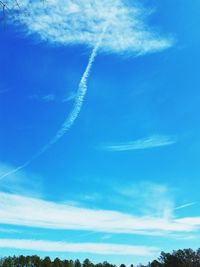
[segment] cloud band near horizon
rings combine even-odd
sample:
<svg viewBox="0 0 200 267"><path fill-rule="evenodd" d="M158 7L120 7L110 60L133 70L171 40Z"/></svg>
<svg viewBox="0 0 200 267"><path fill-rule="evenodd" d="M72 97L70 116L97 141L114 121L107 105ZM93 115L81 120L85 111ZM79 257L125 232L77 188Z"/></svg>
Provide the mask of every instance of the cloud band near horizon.
<svg viewBox="0 0 200 267"><path fill-rule="evenodd" d="M163 235L167 233L188 233L197 230L200 225L199 217L187 218L178 218L180 219L148 216L140 216L109 210L90 209L81 207L78 207L62 203L56 203L39 199L10 194L0 192L0 224L16 225L52 229L59 229L78 230L99 232L114 233L152 235Z"/></svg>
<svg viewBox="0 0 200 267"><path fill-rule="evenodd" d="M134 255L147 256L154 255L159 252L160 249L156 247L140 246L125 245L121 244L97 243L76 243L60 242L45 240L41 240L19 239L6 239L0 238L0 248L8 248L15 249L28 250L48 252L72 252L97 254L106 255Z"/></svg>

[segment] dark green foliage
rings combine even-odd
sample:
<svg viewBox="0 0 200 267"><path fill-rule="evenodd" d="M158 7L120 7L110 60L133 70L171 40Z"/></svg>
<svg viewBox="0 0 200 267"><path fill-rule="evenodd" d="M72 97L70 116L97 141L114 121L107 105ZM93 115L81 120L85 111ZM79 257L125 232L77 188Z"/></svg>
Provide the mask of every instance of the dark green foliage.
<svg viewBox="0 0 200 267"><path fill-rule="evenodd" d="M75 267L81 267L81 264L78 258L76 261L75 259L74 266Z"/></svg>
<svg viewBox="0 0 200 267"><path fill-rule="evenodd" d="M63 263L59 258L55 258L52 264L52 267L63 267Z"/></svg>
<svg viewBox="0 0 200 267"><path fill-rule="evenodd" d="M42 267L52 267L52 263L50 257L45 257L42 262Z"/></svg>
<svg viewBox="0 0 200 267"><path fill-rule="evenodd" d="M152 263L151 261L150 267L161 267L163 265L161 263L156 260L155 259Z"/></svg>
<svg viewBox="0 0 200 267"><path fill-rule="evenodd" d="M0 258L0 267L116 267L116 265L111 264L106 261L102 263L98 263L96 264L92 263L89 259L85 259L82 264L78 259L74 261L72 260L62 260L57 257L52 261L49 256L42 259L36 255L30 256L26 256L20 255L22 256L16 257L17 256ZM160 257L156 260L154 260L147 265L137 265L137 267L200 267L200 249L194 251L191 249L182 249L184 250L179 250L169 253L161 252ZM126 267L126 264L122 264L118 267ZM129 267L134 267L132 263Z"/></svg>
<svg viewBox="0 0 200 267"><path fill-rule="evenodd" d="M2 267L12 267L12 258L10 257L6 258L5 258L3 262Z"/></svg>
<svg viewBox="0 0 200 267"><path fill-rule="evenodd" d="M85 259L83 262L82 267L93 267L94 266L93 263L91 263L89 259Z"/></svg>
<svg viewBox="0 0 200 267"><path fill-rule="evenodd" d="M64 260L63 263L63 267L72 267L70 261L68 260Z"/></svg>
<svg viewBox="0 0 200 267"><path fill-rule="evenodd" d="M170 253L161 252L161 254L158 260L154 260L150 265L150 267L200 267L200 250L194 251L191 249L185 249L181 250L173 251L174 252Z"/></svg>

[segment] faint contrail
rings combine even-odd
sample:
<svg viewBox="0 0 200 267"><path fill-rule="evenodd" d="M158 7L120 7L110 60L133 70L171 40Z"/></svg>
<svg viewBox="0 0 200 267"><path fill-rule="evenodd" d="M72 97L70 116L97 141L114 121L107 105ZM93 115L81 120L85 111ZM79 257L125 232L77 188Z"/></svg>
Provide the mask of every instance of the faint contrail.
<svg viewBox="0 0 200 267"><path fill-rule="evenodd" d="M192 202L188 203L175 207L174 210L177 210L189 207L197 204L197 202Z"/></svg>
<svg viewBox="0 0 200 267"><path fill-rule="evenodd" d="M19 166L14 169L11 170L6 173L4 173L4 174L0 176L0 180L1 180L6 177L11 175L19 171L27 166L32 162L33 158L31 160L27 161L23 164Z"/></svg>
<svg viewBox="0 0 200 267"><path fill-rule="evenodd" d="M97 55L98 49L99 49L103 39L105 33L107 28L107 24L102 31L96 44L93 49L89 59L88 63L79 83L78 90L76 95L74 104L73 109L56 134L43 148L30 159L23 164L8 172L0 176L0 180L10 175L15 173L24 168L28 166L31 162L42 154L47 150L61 138L62 138L65 133L69 130L78 116L80 112L87 90L87 81L89 77L92 66Z"/></svg>

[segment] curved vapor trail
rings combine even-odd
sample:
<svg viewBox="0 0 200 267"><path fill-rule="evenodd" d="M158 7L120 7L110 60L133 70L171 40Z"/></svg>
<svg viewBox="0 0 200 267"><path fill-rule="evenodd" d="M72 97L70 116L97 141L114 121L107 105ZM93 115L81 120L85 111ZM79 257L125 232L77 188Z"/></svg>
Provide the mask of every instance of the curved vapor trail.
<svg viewBox="0 0 200 267"><path fill-rule="evenodd" d="M47 150L61 138L63 137L65 133L69 130L78 116L81 110L87 90L87 81L89 77L92 66L97 55L98 49L99 49L103 39L105 33L107 28L107 24L101 33L97 42L91 53L88 63L79 83L78 89L75 100L73 109L56 134L44 147L29 160L25 162L25 163L6 173L0 176L0 180L10 175L15 173L28 166L31 162L37 158Z"/></svg>
<svg viewBox="0 0 200 267"><path fill-rule="evenodd" d="M71 127L78 116L80 112L87 90L87 81L92 67L95 59L97 55L98 50L100 46L107 27L105 27L101 34L99 39L94 48L89 59L87 66L83 74L79 84L77 94L75 100L74 107L71 112L67 119L66 119L57 133L47 145L43 148L42 153L48 149L48 148L59 140Z"/></svg>

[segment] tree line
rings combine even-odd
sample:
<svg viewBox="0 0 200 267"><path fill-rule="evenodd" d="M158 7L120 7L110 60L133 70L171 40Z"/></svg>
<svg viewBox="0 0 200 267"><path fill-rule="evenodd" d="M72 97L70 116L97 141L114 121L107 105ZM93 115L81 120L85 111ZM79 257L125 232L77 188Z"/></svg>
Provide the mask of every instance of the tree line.
<svg viewBox="0 0 200 267"><path fill-rule="evenodd" d="M116 265L109 263L106 260L102 263L93 264L89 259L85 259L82 263L77 258L75 261L71 260L62 260L57 257L53 260L50 259L50 257L41 258L37 255L29 256L24 256L22 255L17 257L15 256L4 257L0 259L0 267L117 267ZM195 251L191 249L184 249L182 250L175 250L171 253L161 252L159 258L150 262L146 265L138 264L140 265L135 265L131 264L130 266L126 266L125 264L122 264L118 267L196 267L200 267L200 249Z"/></svg>

